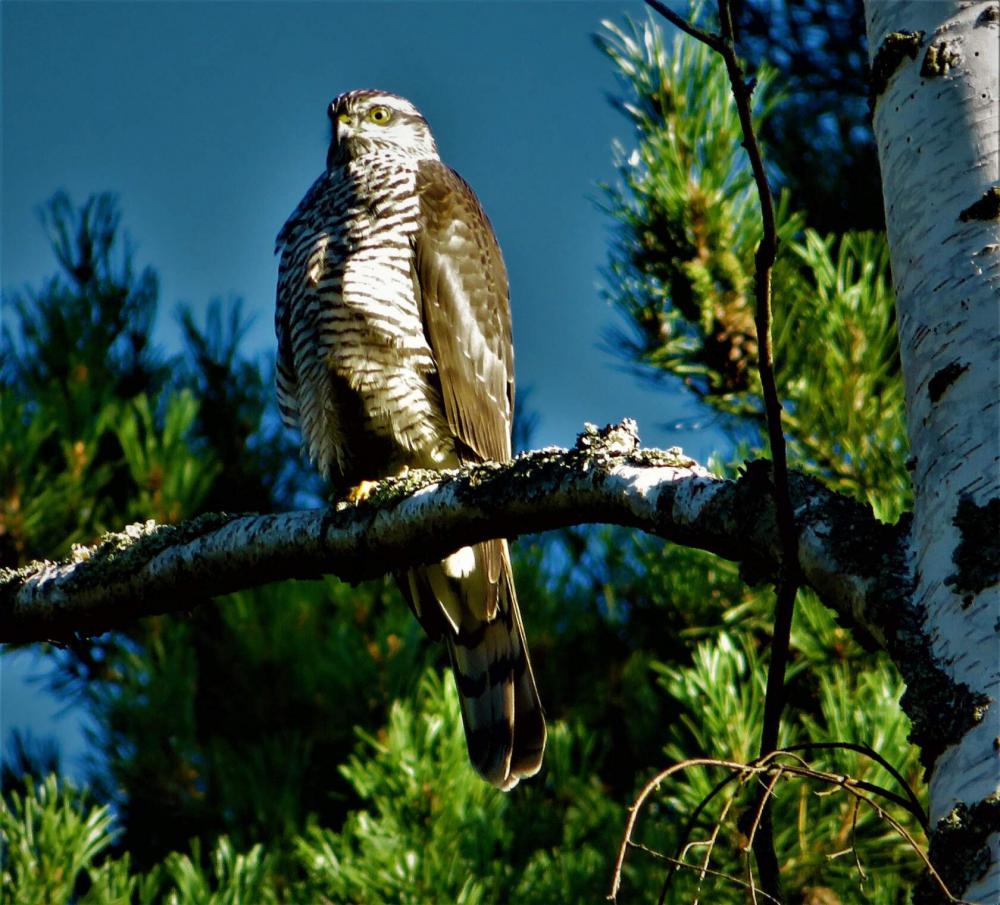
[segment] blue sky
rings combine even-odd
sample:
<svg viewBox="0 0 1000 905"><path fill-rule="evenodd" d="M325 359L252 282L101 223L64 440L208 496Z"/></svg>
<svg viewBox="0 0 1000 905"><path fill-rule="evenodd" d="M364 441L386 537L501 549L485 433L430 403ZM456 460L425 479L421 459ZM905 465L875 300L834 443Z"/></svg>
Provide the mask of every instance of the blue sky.
<svg viewBox="0 0 1000 905"><path fill-rule="evenodd" d="M570 445L585 421L604 423L629 415L638 419L643 440L650 445L680 445L703 461L719 442L717 433L693 428L700 413L685 396L641 383L598 346L616 316L600 293L611 224L598 207L599 182L613 180L611 141L630 142L629 126L605 99L618 90L612 66L591 41L604 17L619 23L646 15L640 2L62 3L6 1L0 7L2 36L2 202L0 206L0 279L5 293L40 284L55 268L36 215L38 206L59 188L79 202L94 191L116 191L139 265L151 264L161 276L161 312L154 339L169 351L179 346L172 311L182 301L201 311L212 297L240 298L254 319L247 350L262 355L273 352L274 236L323 165L329 129L325 107L339 91L376 86L407 96L422 109L435 133L443 158L471 183L494 224L510 272L518 386L531 388L531 405L540 417L535 443ZM58 734L72 756L81 749L72 715L54 721L54 702L25 685L28 657L3 659L2 704L3 737L13 725Z"/></svg>

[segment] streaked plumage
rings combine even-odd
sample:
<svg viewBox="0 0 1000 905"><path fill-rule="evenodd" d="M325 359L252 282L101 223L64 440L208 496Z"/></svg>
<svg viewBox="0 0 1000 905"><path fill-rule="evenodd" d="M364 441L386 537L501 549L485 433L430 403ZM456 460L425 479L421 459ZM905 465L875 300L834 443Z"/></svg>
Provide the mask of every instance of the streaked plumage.
<svg viewBox="0 0 1000 905"><path fill-rule="evenodd" d="M494 233L473 192L458 175L441 162L426 120L410 102L389 93L365 90L340 95L328 108L334 131L325 171L313 184L278 236L280 263L276 311L278 400L285 423L299 426L310 458L339 494L362 481L394 475L406 468L448 468L471 462L509 460L513 397L513 356L506 272ZM448 642L473 766L489 781L505 790L539 769L545 742L545 726L524 639L506 541L498 540L464 548L440 564L413 569L396 579L427 632Z"/></svg>

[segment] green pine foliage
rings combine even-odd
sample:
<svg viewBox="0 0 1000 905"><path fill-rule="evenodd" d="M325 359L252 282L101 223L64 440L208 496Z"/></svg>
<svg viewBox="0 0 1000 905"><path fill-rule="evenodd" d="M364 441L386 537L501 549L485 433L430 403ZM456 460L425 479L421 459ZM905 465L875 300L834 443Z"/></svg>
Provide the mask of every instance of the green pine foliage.
<svg viewBox="0 0 1000 905"><path fill-rule="evenodd" d="M760 443L763 413L755 368L757 351L753 322L753 255L761 234L757 200L723 63L703 45L679 37L668 50L659 31L651 25L623 28L607 23L600 43L623 76L629 96L618 103L637 131L638 148L616 152L620 185L606 188L606 206L619 226L609 269L609 295L626 323L612 343L644 377L680 379L741 438ZM859 232L824 235L803 227L803 213L790 211L790 191L776 205L779 256L774 275L774 352L792 459L799 468L816 473L836 489L870 502L880 517L893 520L908 504L905 427L887 247L883 235ZM753 91L758 126L782 104L772 69L763 68Z"/></svg>
<svg viewBox="0 0 1000 905"><path fill-rule="evenodd" d="M677 375L697 397L715 402L724 411L737 410L738 400L758 411L753 401L755 340L752 295L753 254L762 232L750 166L735 151L743 137L725 69L707 47L692 41L676 41L669 53L658 28L623 28L607 22L598 42L622 75L628 95L616 102L635 130L637 145L630 149L615 145L619 184L605 187L607 210L616 222L617 238L612 247L608 279L611 298L627 325L612 337L612 348L621 349L643 376ZM757 126L779 101L771 71L760 72L754 96ZM800 220L779 204L778 227L782 241L794 235Z"/></svg>
<svg viewBox="0 0 1000 905"><path fill-rule="evenodd" d="M28 783L24 791L11 790L6 793L4 807L0 812L0 831L3 837L4 851L2 880L5 890L16 891L18 902L43 904L69 901L74 891L79 874L92 866L98 856L108 848L113 840L113 818L107 805L93 806L84 795L76 796L71 789L61 788L56 776L50 776L36 788Z"/></svg>
<svg viewBox="0 0 1000 905"><path fill-rule="evenodd" d="M389 578L353 588L332 579L265 586L216 601L185 600L187 614L150 618L100 637L48 647L51 687L91 717L93 762L87 790L59 778L55 759L14 738L0 808L4 900L20 903L552 903L604 900L631 802L657 770L694 757L749 761L758 751L773 601L771 589L747 586L731 563L618 528L586 528L521 539L514 547L519 594L550 728L544 771L508 795L489 788L469 768L456 695L441 647L429 644ZM77 208L57 194L44 213L60 273L36 292L7 297L0 391L0 565L59 555L133 520L179 521L206 511L271 510L318 503L322 491L275 415L269 362L245 357L241 308L214 303L204 324L179 311L185 351L169 358L148 342L158 303L156 275L134 268L113 198L99 195ZM617 150L619 178L604 202L618 229L610 253L608 293L621 315L626 362L644 376L686 386L730 432L736 448L758 455L764 445L752 310L752 255L760 234L755 197L723 66L686 37L668 45L655 25L606 26L599 42L622 78L621 108L634 128L634 143ZM775 345L791 463L895 519L909 504L902 402L887 254L882 236L845 230L820 233L803 225L830 221L793 208L795 173L782 173L779 261L775 270ZM810 593L801 593L793 633L783 745L851 742L877 751L914 789L921 772L899 704L901 682L884 657L865 652ZM921 865L878 811L817 780L789 777L776 785L775 836L791 901L902 903ZM730 772L694 765L668 777L644 803L625 863L621 901L657 901L675 855L698 864L715 838L704 880L689 868L670 877L665 902L744 902L750 784L732 780L706 800ZM798 753L813 768L862 779L902 795L898 779L864 752L818 746ZM763 129L796 87L787 73L759 72L754 103ZM917 822L892 803L884 807L919 839Z"/></svg>

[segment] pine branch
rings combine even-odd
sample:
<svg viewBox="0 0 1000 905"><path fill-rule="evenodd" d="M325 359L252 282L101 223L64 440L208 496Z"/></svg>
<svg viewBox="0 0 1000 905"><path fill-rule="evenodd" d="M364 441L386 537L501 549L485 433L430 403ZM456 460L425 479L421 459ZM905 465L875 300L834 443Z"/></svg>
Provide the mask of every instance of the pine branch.
<svg viewBox="0 0 1000 905"><path fill-rule="evenodd" d="M552 448L527 453L507 464L488 463L451 472L416 472L380 483L372 496L360 505L268 515L209 515L178 525L136 524L90 548L78 547L68 562L35 562L17 570L0 570L0 642L21 642L69 639L78 633L96 634L148 614L188 611L204 600L273 581L316 578L328 574L355 582L442 558L461 546L497 536L509 537L584 523L604 523L634 527L682 545L703 549L741 564L745 579L754 583L777 578L782 545L776 525L770 463L753 461L737 481L718 478L677 450L640 449L634 421L599 430L588 428L572 450ZM805 581L866 642L886 647L886 627L898 622L897 601L906 599L905 588L892 585L892 567L906 534L876 521L868 508L835 493L813 479L793 472L790 489L802 533L799 563Z"/></svg>

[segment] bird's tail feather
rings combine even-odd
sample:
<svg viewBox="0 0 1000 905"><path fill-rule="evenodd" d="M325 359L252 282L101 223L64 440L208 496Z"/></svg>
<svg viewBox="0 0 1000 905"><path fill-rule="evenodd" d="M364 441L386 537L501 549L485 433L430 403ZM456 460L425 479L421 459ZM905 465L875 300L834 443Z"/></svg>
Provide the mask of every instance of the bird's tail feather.
<svg viewBox="0 0 1000 905"><path fill-rule="evenodd" d="M507 791L522 778L535 774L541 766L546 737L544 717L532 671L514 587L506 541L494 541L461 551L444 563L412 569L400 583L418 616L432 635L443 634L447 642L460 702L470 759L475 769L490 783ZM496 582L490 582L488 565L499 560ZM466 569L456 558L465 556Z"/></svg>

